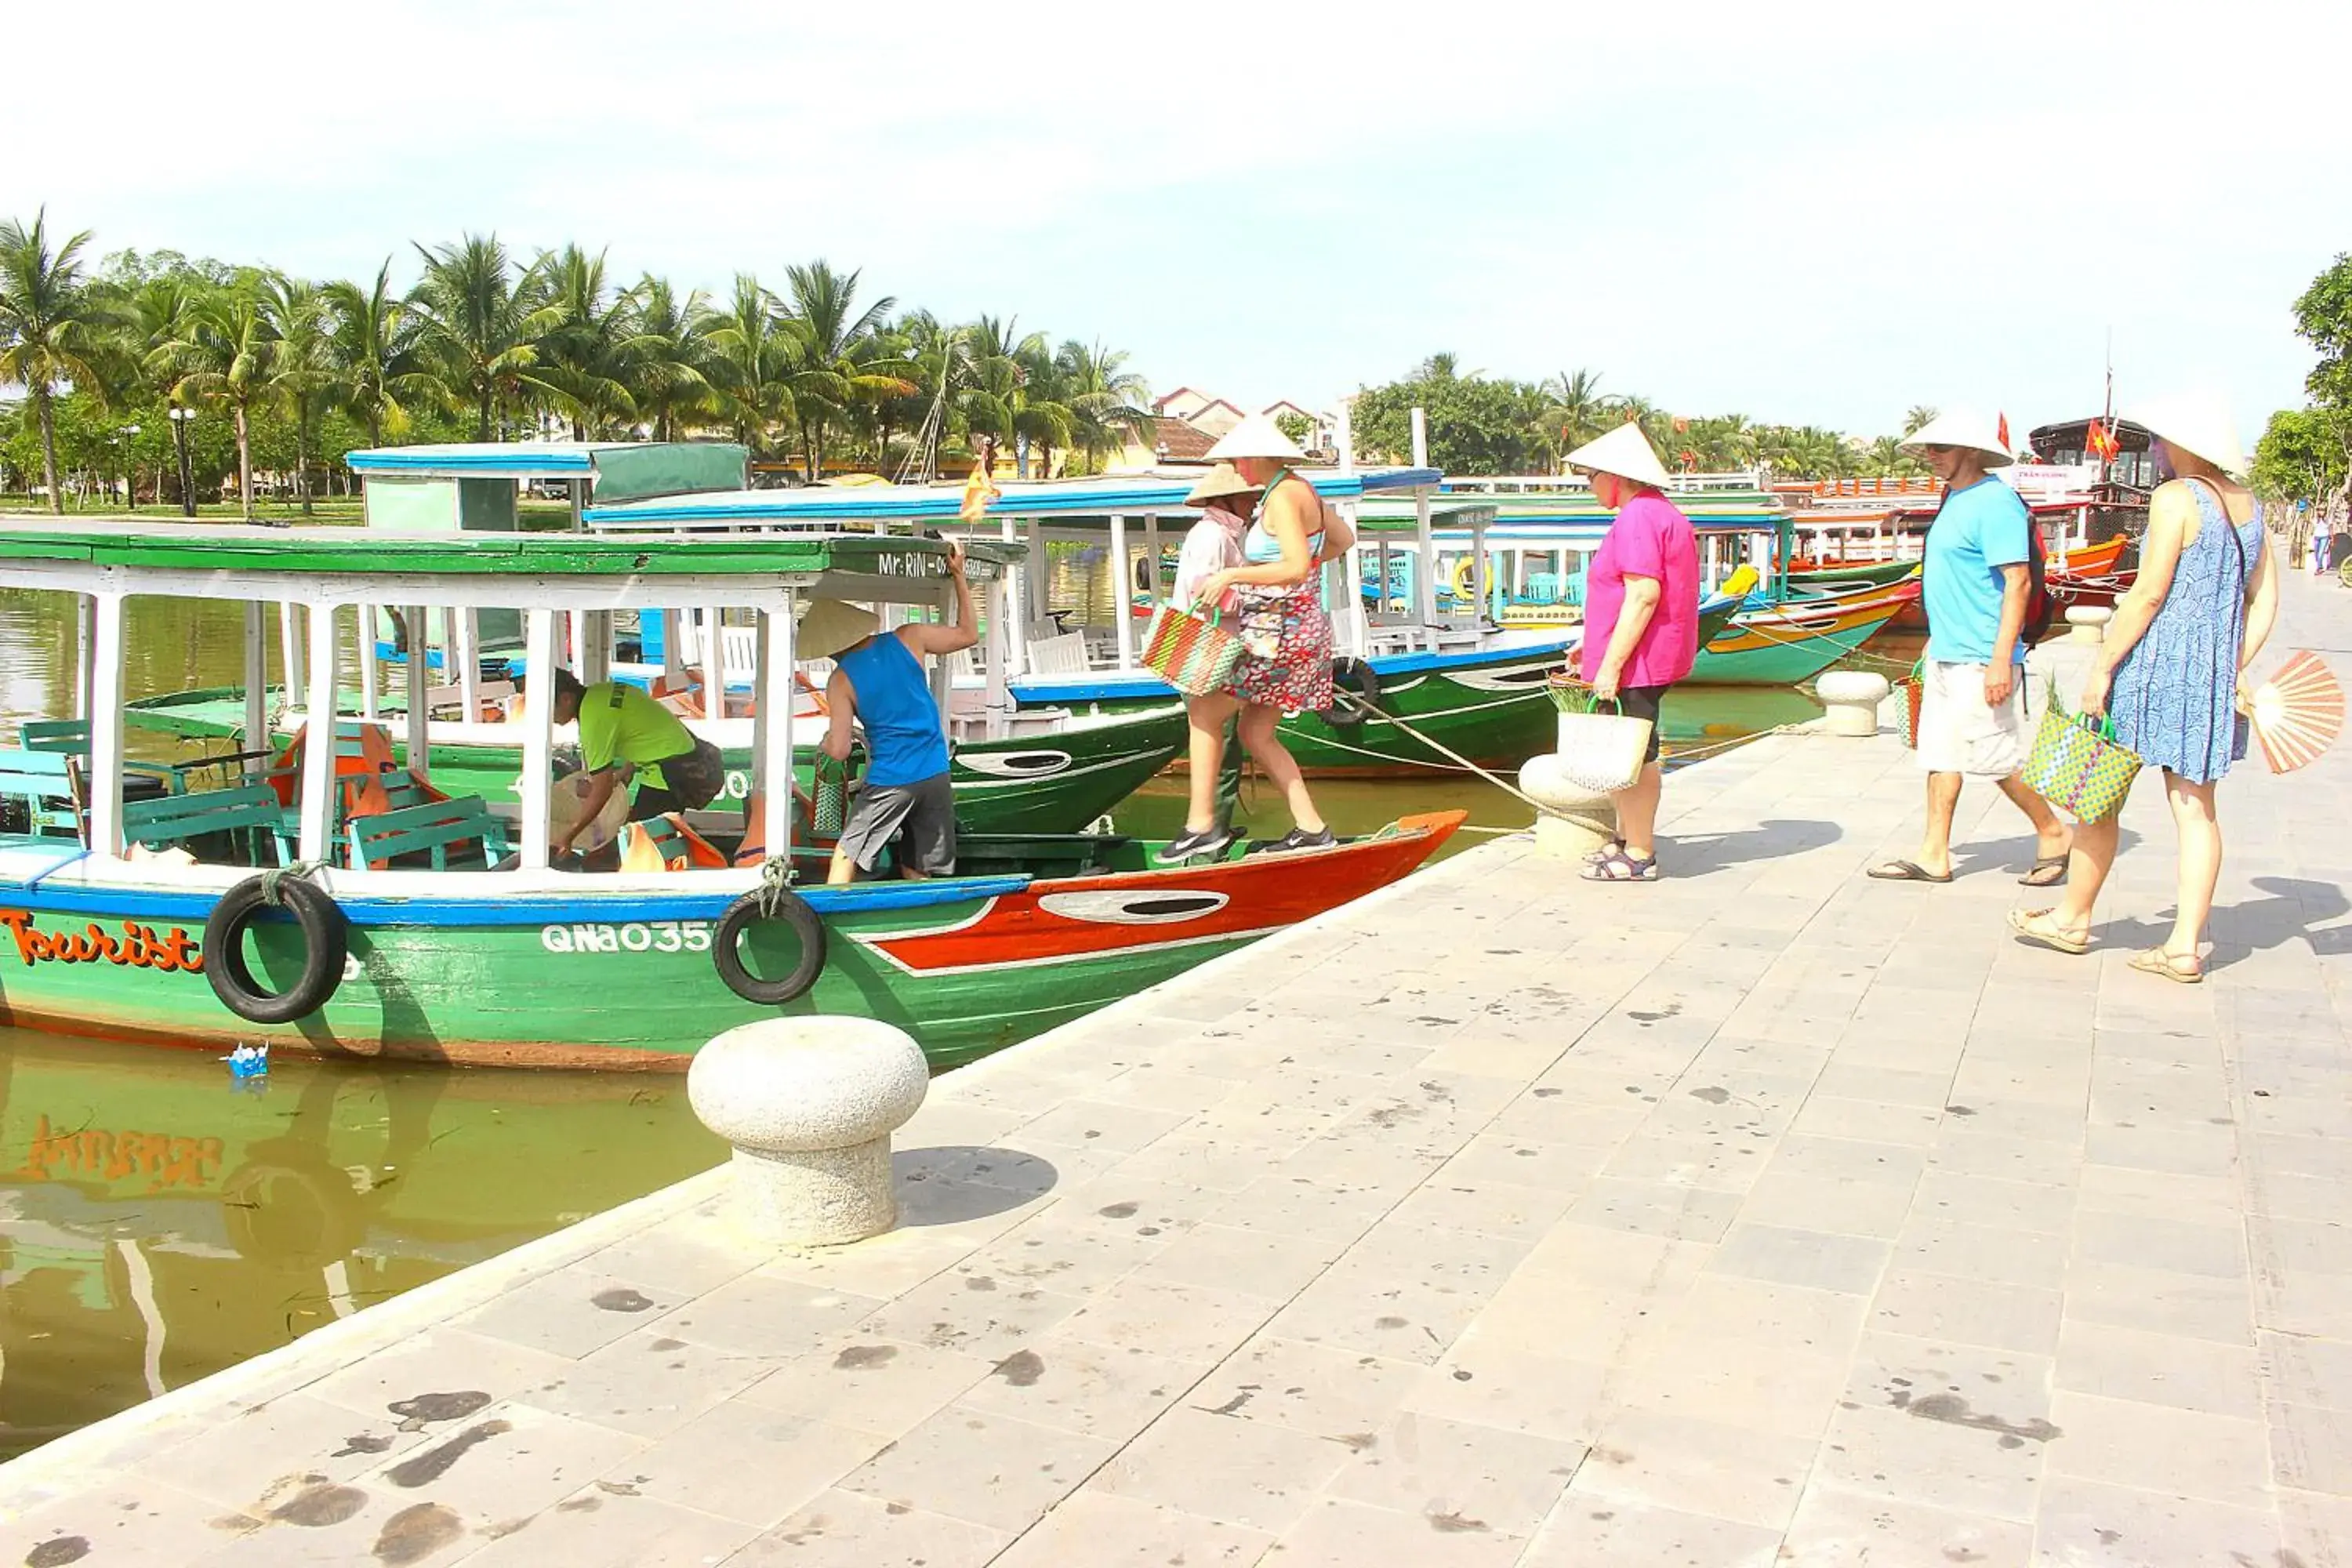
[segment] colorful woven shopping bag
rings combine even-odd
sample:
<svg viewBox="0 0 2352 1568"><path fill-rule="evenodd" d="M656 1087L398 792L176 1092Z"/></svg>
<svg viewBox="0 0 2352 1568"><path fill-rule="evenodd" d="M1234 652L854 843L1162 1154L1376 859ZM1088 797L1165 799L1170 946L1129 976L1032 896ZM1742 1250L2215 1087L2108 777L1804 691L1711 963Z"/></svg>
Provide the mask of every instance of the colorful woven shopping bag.
<svg viewBox="0 0 2352 1568"><path fill-rule="evenodd" d="M814 769L810 813L812 834L821 839L837 839L846 826L848 763L820 753Z"/></svg>
<svg viewBox="0 0 2352 1568"><path fill-rule="evenodd" d="M2104 823L2118 815L2143 763L2137 755L2116 742L2112 719L2094 721L2084 715L2065 713L2053 690L2020 779L2052 805L2084 823Z"/></svg>
<svg viewBox="0 0 2352 1568"><path fill-rule="evenodd" d="M1218 624L1218 612L1204 619L1172 604L1162 603L1155 611L1141 655L1143 662L1185 695L1206 695L1227 686L1245 648L1240 637Z"/></svg>
<svg viewBox="0 0 2352 1568"><path fill-rule="evenodd" d="M1914 750L1917 749L1924 695L1924 659L1916 663L1908 676L1896 684L1906 701L1903 735L1905 747Z"/></svg>

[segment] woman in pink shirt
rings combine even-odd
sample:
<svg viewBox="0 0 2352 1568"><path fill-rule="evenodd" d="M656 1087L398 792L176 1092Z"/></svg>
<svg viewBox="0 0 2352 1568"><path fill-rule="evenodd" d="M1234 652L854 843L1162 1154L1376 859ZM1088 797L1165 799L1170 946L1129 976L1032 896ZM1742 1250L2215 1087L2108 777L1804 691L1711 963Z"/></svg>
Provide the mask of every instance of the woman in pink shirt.
<svg viewBox="0 0 2352 1568"><path fill-rule="evenodd" d="M1589 858L1582 876L1596 881L1653 881L1659 876L1654 836L1662 791L1658 721L1663 700L1671 687L1689 675L1696 656L1700 564L1692 523L1663 494L1667 473L1638 426L1629 422L1568 455L1567 464L1589 471L1595 499L1618 515L1587 571L1580 673L1600 700L1617 702L1626 716L1650 720L1652 731L1643 768L1633 785L1613 795L1618 837Z"/></svg>

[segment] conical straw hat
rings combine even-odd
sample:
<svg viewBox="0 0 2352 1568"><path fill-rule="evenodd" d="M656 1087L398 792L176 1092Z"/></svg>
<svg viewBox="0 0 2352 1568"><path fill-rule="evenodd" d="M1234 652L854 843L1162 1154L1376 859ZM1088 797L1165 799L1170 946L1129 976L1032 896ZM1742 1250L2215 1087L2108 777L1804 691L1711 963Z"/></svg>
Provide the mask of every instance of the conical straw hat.
<svg viewBox="0 0 2352 1568"><path fill-rule="evenodd" d="M1306 462L1306 453L1284 433L1270 415L1255 414L1244 416L1234 428L1217 441L1205 455L1211 461L1229 461L1238 458L1256 458L1295 463Z"/></svg>
<svg viewBox="0 0 2352 1568"><path fill-rule="evenodd" d="M1629 420L1568 454L1564 461L1567 466L1604 471L1638 483L1663 489L1670 481L1667 472L1638 425Z"/></svg>
<svg viewBox="0 0 2352 1568"><path fill-rule="evenodd" d="M1247 482L1229 463L1219 463L1202 478L1184 499L1187 506L1203 507L1211 500L1223 497L1256 493L1261 487Z"/></svg>
<svg viewBox="0 0 2352 1568"><path fill-rule="evenodd" d="M849 602L832 599L814 599L799 624L795 640L795 658L802 660L831 658L880 630L880 621L872 612Z"/></svg>
<svg viewBox="0 0 2352 1568"><path fill-rule="evenodd" d="M2168 446L2195 455L2231 476L2243 477L2250 468L2237 429L2225 403L2211 395L2192 395L2160 400L2127 416Z"/></svg>
<svg viewBox="0 0 2352 1568"><path fill-rule="evenodd" d="M1957 410L1943 414L1902 440L1898 447L1906 449L1932 447L1949 447L1971 449L1985 455L1987 468L2009 466L2015 458L2000 441L1998 426L1969 410Z"/></svg>

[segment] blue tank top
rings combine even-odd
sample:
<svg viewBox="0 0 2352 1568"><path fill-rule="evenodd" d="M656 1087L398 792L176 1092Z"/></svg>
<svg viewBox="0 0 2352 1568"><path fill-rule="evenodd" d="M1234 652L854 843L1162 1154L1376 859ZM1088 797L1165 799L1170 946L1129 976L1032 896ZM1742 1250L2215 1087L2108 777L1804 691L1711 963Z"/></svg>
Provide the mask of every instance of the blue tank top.
<svg viewBox="0 0 2352 1568"><path fill-rule="evenodd" d="M1254 510L1251 525L1244 537L1243 550L1244 560L1248 564L1262 564L1280 561L1283 555L1282 544L1265 524L1265 503L1286 480L1297 477L1285 472L1265 489ZM1307 542L1310 557L1320 554L1325 540L1324 531L1318 529L1308 536Z"/></svg>
<svg viewBox="0 0 2352 1568"><path fill-rule="evenodd" d="M926 679L922 663L894 632L873 637L865 647L841 655L836 661L850 681L869 753L867 782L877 788L914 784L949 771L950 758L940 710Z"/></svg>

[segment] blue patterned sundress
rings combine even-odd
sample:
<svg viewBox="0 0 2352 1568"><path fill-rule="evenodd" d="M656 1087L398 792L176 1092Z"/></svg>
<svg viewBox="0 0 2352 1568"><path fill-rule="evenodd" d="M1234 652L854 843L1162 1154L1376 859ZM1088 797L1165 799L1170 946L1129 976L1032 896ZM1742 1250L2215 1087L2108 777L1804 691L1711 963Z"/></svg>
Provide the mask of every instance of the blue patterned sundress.
<svg viewBox="0 0 2352 1568"><path fill-rule="evenodd" d="M2109 709L2118 741L2151 765L2199 784L2218 780L2247 752L2247 725L2232 705L2244 627L2245 590L2264 543L2262 525L2252 521L2234 529L2217 494L2205 484L2191 482L2202 521L2197 536L2182 552L2166 598L2145 636L2130 650L2114 673Z"/></svg>

